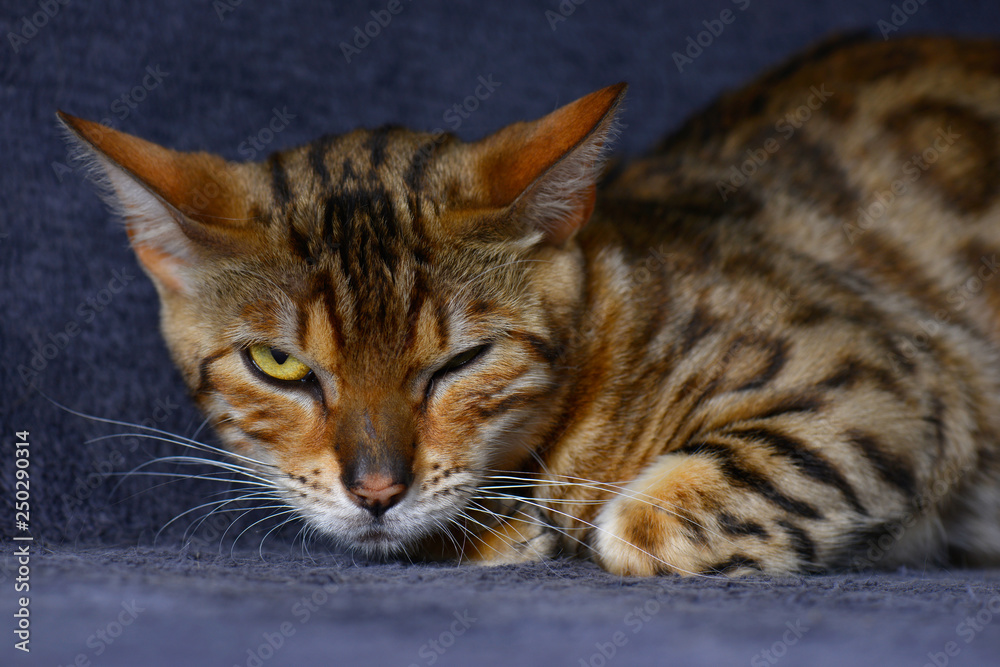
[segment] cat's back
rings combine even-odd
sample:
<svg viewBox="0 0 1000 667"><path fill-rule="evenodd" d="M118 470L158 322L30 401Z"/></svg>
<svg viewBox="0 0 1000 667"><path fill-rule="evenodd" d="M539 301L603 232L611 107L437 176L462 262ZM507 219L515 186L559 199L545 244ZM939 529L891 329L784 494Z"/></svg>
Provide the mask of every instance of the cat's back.
<svg viewBox="0 0 1000 667"><path fill-rule="evenodd" d="M696 115L646 157L633 163L609 186L609 195L665 203L676 201L708 212L733 234L745 234L752 253L754 236L870 281L875 290L914 298L932 319L967 324L1000 343L1000 124L1000 44L992 41L931 38L877 41L853 37L828 41L774 69L745 88L726 95Z"/></svg>

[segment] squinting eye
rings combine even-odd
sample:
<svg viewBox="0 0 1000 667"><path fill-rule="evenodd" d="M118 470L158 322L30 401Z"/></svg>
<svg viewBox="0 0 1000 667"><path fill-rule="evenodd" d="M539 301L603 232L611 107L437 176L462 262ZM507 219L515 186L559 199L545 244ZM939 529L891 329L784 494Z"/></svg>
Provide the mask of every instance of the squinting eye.
<svg viewBox="0 0 1000 667"><path fill-rule="evenodd" d="M296 381L304 379L310 372L310 368L293 356L275 348L265 345L255 345L248 348L251 359L258 369L267 375L276 379L286 381Z"/></svg>
<svg viewBox="0 0 1000 667"><path fill-rule="evenodd" d="M484 353L489 347L489 345L482 345L477 347L467 350L457 355L448 361L438 372L440 374L456 371L472 362Z"/></svg>
<svg viewBox="0 0 1000 667"><path fill-rule="evenodd" d="M433 374L427 384L425 391L426 395L430 396L433 392L436 385L437 381L452 373L456 372L466 367L479 358L490 349L492 344L488 343L467 350L453 357Z"/></svg>

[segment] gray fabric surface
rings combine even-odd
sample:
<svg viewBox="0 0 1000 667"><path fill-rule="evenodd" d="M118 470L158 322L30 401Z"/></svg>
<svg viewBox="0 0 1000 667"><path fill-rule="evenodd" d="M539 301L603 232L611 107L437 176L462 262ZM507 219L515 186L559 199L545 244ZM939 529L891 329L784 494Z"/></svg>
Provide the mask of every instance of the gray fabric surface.
<svg viewBox="0 0 1000 667"><path fill-rule="evenodd" d="M718 94L833 31L879 31L879 22L898 21L901 33L1000 34L1000 9L995 2L713 1L708 3L561 1L452 4L402 1L400 12L348 62L340 47L389 2L257 2L233 0L163 3L0 0L0 374L0 496L8 512L0 522L4 542L0 584L0 665L112 665L255 665L253 651L288 622L292 632L262 665L715 665L748 664L885 665L1000 664L1000 587L1000 572L937 570L869 573L781 580L618 580L583 562L492 569L360 563L310 544L315 562L302 551L295 526L268 535L263 558L255 550L274 525L249 514L223 537L228 521L196 525L197 513L169 521L219 491L217 483L119 476L156 456L181 453L174 444L129 438L93 439L134 430L88 420L57 408L49 398L81 412L193 435L200 422L157 334L155 294L127 247L125 236L79 173L69 168L53 115L59 108L180 149L208 149L232 159L247 157L252 137L278 112L294 116L265 150L294 146L326 133L393 122L427 130L450 128L445 112L474 92L480 76L491 76L502 85L455 129L462 138L473 139L512 121L537 116L592 90L623 79L631 82L619 148L624 155L638 153ZM13 431L32 432L32 654L13 651L16 564L13 554ZM736 17L681 73L671 57L728 8ZM466 611L476 620L440 655L428 641L449 642L452 624ZM335 584L307 623L294 608ZM969 614L990 618L980 626L961 625ZM644 620L633 611L646 604L657 610ZM93 633L122 631L110 645Z"/></svg>
<svg viewBox="0 0 1000 667"><path fill-rule="evenodd" d="M559 562L517 567L485 568L396 565L355 565L348 559L317 556L315 560L279 555L242 554L237 557L134 549L58 550L39 559L35 572L35 651L29 664L70 664L80 654L96 665L258 665L348 665L552 665L556 666L603 665L923 665L936 655L954 665L996 665L1000 654L1000 572L905 571L892 574L773 579L620 579L587 564ZM950 641L954 644L954 657L944 653Z"/></svg>

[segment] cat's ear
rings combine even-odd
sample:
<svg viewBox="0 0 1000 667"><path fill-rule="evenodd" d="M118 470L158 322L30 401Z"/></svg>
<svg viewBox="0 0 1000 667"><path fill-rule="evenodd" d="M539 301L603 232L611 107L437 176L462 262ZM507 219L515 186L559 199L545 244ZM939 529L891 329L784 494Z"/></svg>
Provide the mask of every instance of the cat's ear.
<svg viewBox="0 0 1000 667"><path fill-rule="evenodd" d="M547 241L560 243L570 237L587 222L593 211L596 195L596 184L602 165L603 154L616 133L615 116L628 87L624 82L594 92L558 109L537 121L511 124L475 145L480 182L490 206L512 208L516 214L544 233Z"/></svg>
<svg viewBox="0 0 1000 667"><path fill-rule="evenodd" d="M186 153L174 151L96 123L58 112L58 118L65 127L76 158L89 167L111 208L125 219L129 239L140 261L159 287L171 292L190 293L192 286L188 270L203 253L224 250L242 233L247 216L245 191L234 172L235 166L217 156L206 153Z"/></svg>

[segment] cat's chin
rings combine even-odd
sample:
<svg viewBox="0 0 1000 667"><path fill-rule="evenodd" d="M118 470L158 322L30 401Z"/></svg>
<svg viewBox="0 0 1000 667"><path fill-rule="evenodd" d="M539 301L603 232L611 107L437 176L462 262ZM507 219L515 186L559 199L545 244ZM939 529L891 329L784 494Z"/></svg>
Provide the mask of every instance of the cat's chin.
<svg viewBox="0 0 1000 667"><path fill-rule="evenodd" d="M389 535L373 533L359 539L355 539L349 542L344 541L342 535L339 541L348 551L373 562L391 562L404 560L408 562L455 562L463 558L460 542L456 542L454 536L439 532L429 532L423 535L404 540Z"/></svg>
<svg viewBox="0 0 1000 667"><path fill-rule="evenodd" d="M403 522L375 520L363 525L344 526L331 530L329 526L315 525L319 532L348 550L370 559L381 560L392 559L413 553L416 545L427 539L432 530L412 525L403 525Z"/></svg>
<svg viewBox="0 0 1000 667"><path fill-rule="evenodd" d="M456 539L456 535L440 530L434 522L418 523L397 520L385 522L376 520L366 525L342 526L337 530L326 530L314 525L319 535L324 535L341 548L369 560L383 562L404 559L409 562L418 561L434 562L455 560L462 558L462 539Z"/></svg>
<svg viewBox="0 0 1000 667"><path fill-rule="evenodd" d="M348 543L350 549L360 553L369 558L380 559L388 559L399 556L406 552L408 546L412 544L413 540L402 540L389 532L375 529L371 529L358 535L353 536Z"/></svg>

